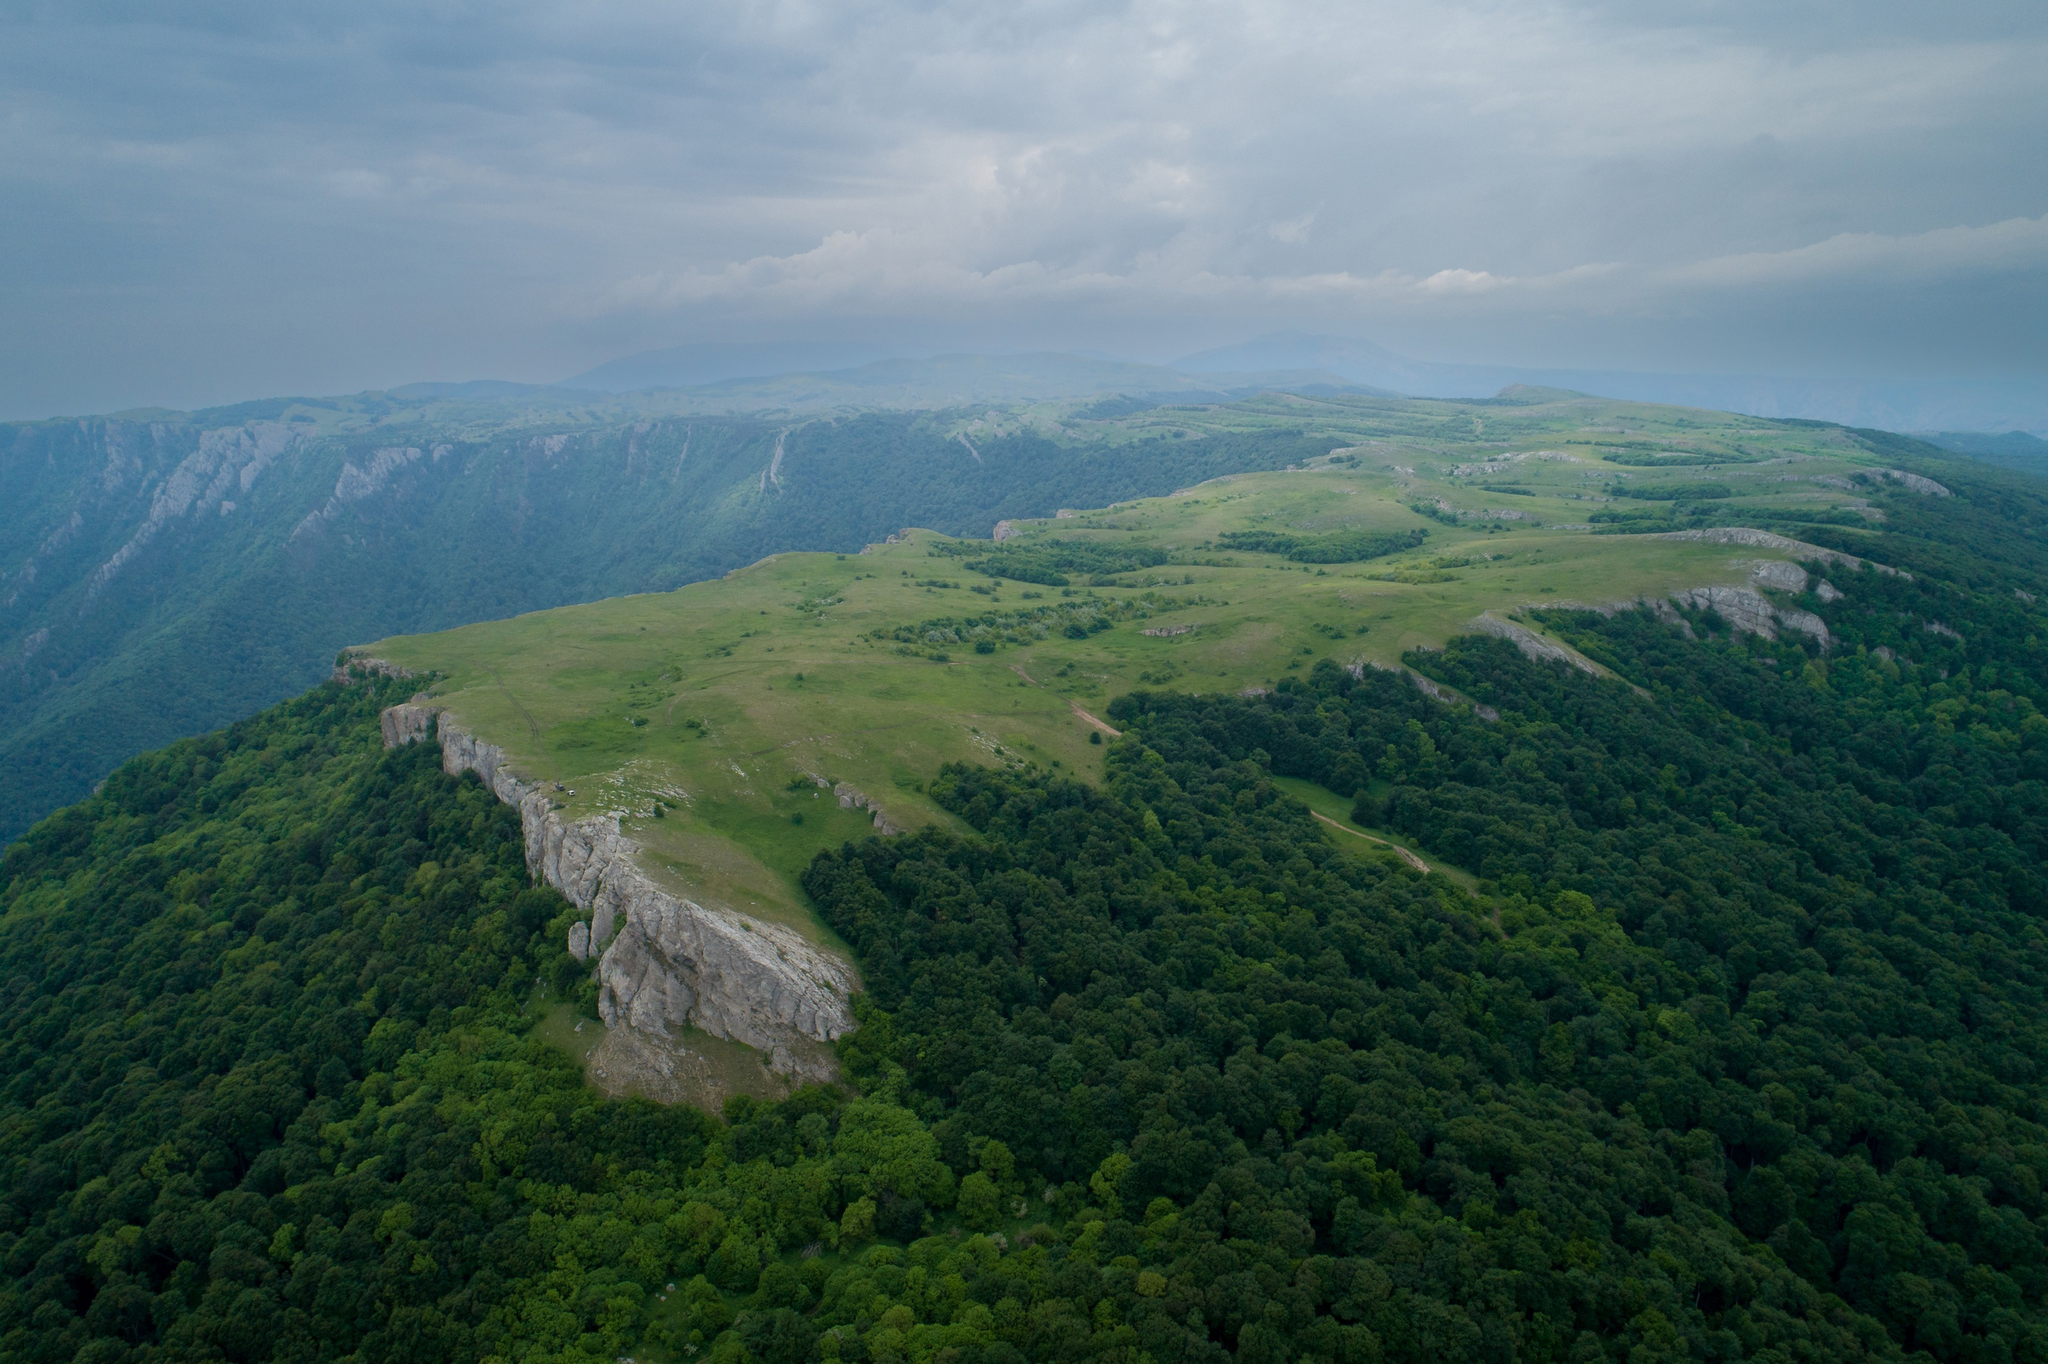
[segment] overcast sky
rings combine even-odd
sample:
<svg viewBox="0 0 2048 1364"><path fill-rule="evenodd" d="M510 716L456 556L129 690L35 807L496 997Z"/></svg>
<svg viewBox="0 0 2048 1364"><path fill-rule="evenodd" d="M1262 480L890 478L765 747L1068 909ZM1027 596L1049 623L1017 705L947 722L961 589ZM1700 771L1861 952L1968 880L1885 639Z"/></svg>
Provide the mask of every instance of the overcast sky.
<svg viewBox="0 0 2048 1364"><path fill-rule="evenodd" d="M2048 4L1763 0L1581 3L1019 2L685 4L680 0L354 0L344 5L276 0L0 0L0 416L29 416L480 377L551 380L645 347L711 340L868 339L921 347L1087 349L1158 360L1282 327L1363 337L1427 358L1544 365L1905 378L2048 374Z"/></svg>

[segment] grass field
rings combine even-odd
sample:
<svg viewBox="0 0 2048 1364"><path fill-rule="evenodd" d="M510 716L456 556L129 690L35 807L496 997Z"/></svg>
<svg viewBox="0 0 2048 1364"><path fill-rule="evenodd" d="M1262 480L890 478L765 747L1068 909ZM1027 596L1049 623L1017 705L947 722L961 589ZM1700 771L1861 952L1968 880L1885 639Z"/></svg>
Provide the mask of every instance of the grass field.
<svg viewBox="0 0 2048 1364"><path fill-rule="evenodd" d="M1727 508L1864 515L1854 479L1878 462L1834 430L1795 428L1726 415L1564 397L1520 407L1355 400L1322 403L1278 396L1228 409L1153 409L1115 425L1114 439L1163 439L1206 422L1284 422L1329 433L1334 452L1299 470L1225 478L1166 497L1017 526L1022 547L1053 539L1157 550L1166 563L1062 588L987 577L928 531L854 555L790 553L673 593L620 598L366 646L362 652L439 677L432 690L472 729L510 752L528 777L558 783L569 816L614 812L643 849L644 868L689 897L795 925L818 941L838 946L805 907L794 877L818 850L872 831L866 810L842 808L831 788L849 783L904 828L951 821L923 792L942 763L1040 764L1093 781L1105 748L1089 741L1110 698L1140 687L1210 692L1265 686L1320 659L1396 666L1405 651L1442 644L1479 616L1568 603L1609 604L1695 586L1744 583L1766 550L1591 531L1590 513L1660 505L1611 490L1723 484ZM1422 547L1366 562L1316 565L1224 547L1221 536L1248 530L1306 534L1428 531ZM976 653L969 620L1005 622ZM1327 792L1311 805L1341 820L1349 800ZM1073 638L1063 624L1093 617L1111 622ZM1617 464L1609 456L1691 462Z"/></svg>

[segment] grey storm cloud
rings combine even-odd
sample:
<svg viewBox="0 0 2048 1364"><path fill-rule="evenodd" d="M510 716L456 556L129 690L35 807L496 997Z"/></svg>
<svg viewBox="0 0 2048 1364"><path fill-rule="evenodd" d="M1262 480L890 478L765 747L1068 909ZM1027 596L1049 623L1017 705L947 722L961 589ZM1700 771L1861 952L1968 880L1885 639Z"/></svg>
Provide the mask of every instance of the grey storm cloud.
<svg viewBox="0 0 2048 1364"><path fill-rule="evenodd" d="M2048 275L2048 11L2037 4L1635 3L770 3L106 3L0 4L0 410L11 415L371 386L432 377L556 378L625 351L692 339L813 337L929 344L1087 346L1161 358L1281 325L1341 331L1492 362L2040 375Z"/></svg>

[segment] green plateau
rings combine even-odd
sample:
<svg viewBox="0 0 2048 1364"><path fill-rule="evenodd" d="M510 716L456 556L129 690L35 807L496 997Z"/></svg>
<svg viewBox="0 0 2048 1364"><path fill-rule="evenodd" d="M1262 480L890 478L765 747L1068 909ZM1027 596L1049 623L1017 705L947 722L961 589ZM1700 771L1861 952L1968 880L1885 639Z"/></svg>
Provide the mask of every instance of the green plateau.
<svg viewBox="0 0 2048 1364"><path fill-rule="evenodd" d="M312 691L120 764L97 792L38 821L0 856L0 1361L578 1361L901 1364L1772 1360L2025 1361L2048 1358L2048 522L2048 484L1891 435L1520 390L1488 403L1427 403L1332 391L1170 405L1068 401L909 418L974 468L1002 438L1116 458L1126 485L1094 501L1035 486L995 527L900 518L860 540L771 545L685 585L350 646ZM678 1024L659 1040L695 1102L662 1103L617 1060L649 1016L621 1011L620 957L656 913L785 955L844 960L856 974L823 1081L715 1031ZM606 929L607 887L532 854L589 837L653 887ZM657 964L714 993L683 950ZM494 789L454 760L490 749Z"/></svg>

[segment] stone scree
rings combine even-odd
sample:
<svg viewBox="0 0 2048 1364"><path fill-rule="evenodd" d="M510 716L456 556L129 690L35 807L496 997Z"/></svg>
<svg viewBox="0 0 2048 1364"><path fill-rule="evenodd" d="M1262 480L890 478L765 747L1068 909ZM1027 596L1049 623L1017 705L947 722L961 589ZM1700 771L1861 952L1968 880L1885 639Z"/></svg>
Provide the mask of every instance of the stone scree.
<svg viewBox="0 0 2048 1364"><path fill-rule="evenodd" d="M444 770L453 775L474 770L499 799L519 810L530 873L561 891L587 917L571 927L568 946L579 960L596 956L600 1014L610 1028L631 1028L646 1042L670 1042L685 1024L765 1052L773 1069L799 1079L826 1081L838 1075L829 1043L855 1028L847 997L859 986L852 965L818 948L793 931L725 908L708 908L659 888L633 861L639 845L620 833L616 816L565 821L538 785L512 775L505 752L463 730L452 715L416 701L386 709L381 718L387 748L440 735Z"/></svg>

